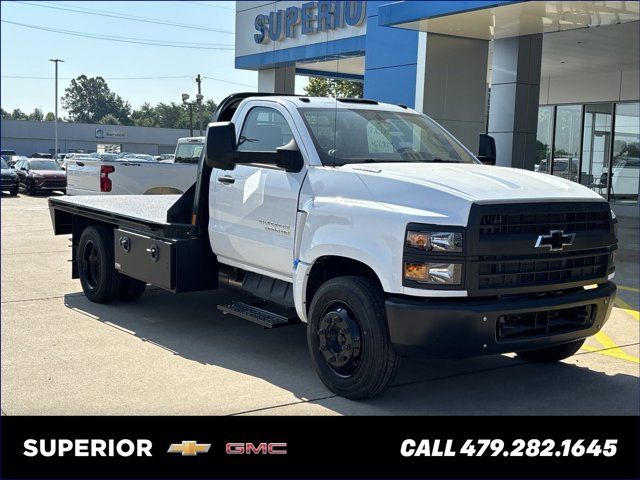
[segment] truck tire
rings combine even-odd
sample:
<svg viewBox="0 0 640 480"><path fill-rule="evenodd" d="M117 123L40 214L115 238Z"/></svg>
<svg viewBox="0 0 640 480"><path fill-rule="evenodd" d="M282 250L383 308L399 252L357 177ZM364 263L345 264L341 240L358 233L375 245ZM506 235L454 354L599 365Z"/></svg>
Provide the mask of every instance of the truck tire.
<svg viewBox="0 0 640 480"><path fill-rule="evenodd" d="M546 363L556 362L567 358L573 355L581 348L585 341L585 338L568 343L540 349L518 352L515 353L524 360L533 362Z"/></svg>
<svg viewBox="0 0 640 480"><path fill-rule="evenodd" d="M346 276L329 280L318 289L311 302L307 330L308 347L315 371L328 389L341 396L354 400L372 397L380 393L387 388L394 377L400 358L394 349L389 338L383 292L375 283L366 277Z"/></svg>
<svg viewBox="0 0 640 480"><path fill-rule="evenodd" d="M142 281L136 279L123 274L119 274L120 278L119 283L117 294L117 298L121 300L130 301L138 299L144 292L146 288L146 283Z"/></svg>
<svg viewBox="0 0 640 480"><path fill-rule="evenodd" d="M81 284L86 297L91 301L97 303L107 303L114 298L118 290L120 274L114 268L114 253L113 230L103 225L87 227L81 235L78 247L78 268Z"/></svg>

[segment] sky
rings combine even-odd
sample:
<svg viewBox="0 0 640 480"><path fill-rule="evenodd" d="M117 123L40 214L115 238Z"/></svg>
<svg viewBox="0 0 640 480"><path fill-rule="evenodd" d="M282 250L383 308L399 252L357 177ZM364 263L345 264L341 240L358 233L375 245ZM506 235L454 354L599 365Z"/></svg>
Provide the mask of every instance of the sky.
<svg viewBox="0 0 640 480"><path fill-rule="evenodd" d="M46 113L54 110L54 64L48 61L51 57L65 60L59 66L59 98L71 79L82 74L104 77L111 90L127 100L135 109L143 103L180 102L182 93L188 93L195 99L196 90L195 75L203 75L202 92L204 97L217 102L230 93L255 90L257 86L257 72L234 69L235 1L86 1L66 2L53 0L48 2L24 1L2 1L0 5L0 69L1 73L0 102L3 109L10 112L16 107L29 114L36 106ZM81 34L96 35L177 43L197 48L183 48L127 43L69 35L22 26L14 23ZM165 23L181 24L189 27L144 22L112 16L133 16ZM155 77L134 80L130 77ZM43 77L39 78L16 78L12 77Z"/></svg>

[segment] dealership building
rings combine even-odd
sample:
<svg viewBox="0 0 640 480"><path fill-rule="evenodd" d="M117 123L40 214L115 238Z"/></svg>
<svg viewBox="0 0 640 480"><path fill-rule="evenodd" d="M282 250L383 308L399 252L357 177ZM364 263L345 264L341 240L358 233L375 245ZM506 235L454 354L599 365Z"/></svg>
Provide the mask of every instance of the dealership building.
<svg viewBox="0 0 640 480"><path fill-rule="evenodd" d="M189 130L115 125L101 125L66 122L58 122L58 148L61 153L123 152L142 153L152 155L158 155L166 153L174 153L178 138L189 136ZM17 154L29 156L34 153L54 153L55 126L53 122L2 119L0 129L2 149L15 150Z"/></svg>
<svg viewBox="0 0 640 480"><path fill-rule="evenodd" d="M640 163L640 2L625 1L291 1L236 1L236 68L258 71L259 90L267 92L294 93L296 75L321 76L364 82L364 97L409 106L430 116L454 134L472 151L477 153L479 134L488 132L496 141L497 165L534 170L579 182L608 199L618 214L637 216Z"/></svg>

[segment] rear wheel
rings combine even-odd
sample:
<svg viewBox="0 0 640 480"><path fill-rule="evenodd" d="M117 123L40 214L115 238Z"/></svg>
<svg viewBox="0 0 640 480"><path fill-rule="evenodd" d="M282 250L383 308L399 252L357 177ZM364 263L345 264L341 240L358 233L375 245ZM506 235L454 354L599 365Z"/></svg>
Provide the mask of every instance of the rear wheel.
<svg viewBox="0 0 640 480"><path fill-rule="evenodd" d="M117 294L117 298L121 300L135 300L139 298L144 292L146 288L146 283L131 277L127 276L123 274L119 274L120 278L119 281L119 285Z"/></svg>
<svg viewBox="0 0 640 480"><path fill-rule="evenodd" d="M585 339L575 341L551 347L541 349L518 352L515 353L525 360L534 362L547 363L556 362L567 358L573 355L581 348L585 341Z"/></svg>
<svg viewBox="0 0 640 480"><path fill-rule="evenodd" d="M78 267L81 284L86 297L93 302L104 303L111 301L119 290L119 273L115 270L114 263L113 229L103 226L93 226L85 229L82 233L78 247Z"/></svg>
<svg viewBox="0 0 640 480"><path fill-rule="evenodd" d="M318 290L311 303L307 331L308 347L313 365L320 378L327 388L337 394L350 399L363 399L377 395L387 388L394 377L400 358L393 348L389 338L383 294L379 286L366 277L349 276L332 279L323 284Z"/></svg>
<svg viewBox="0 0 640 480"><path fill-rule="evenodd" d="M13 188L9 192L11 196L17 196L19 191L19 187L17 186Z"/></svg>

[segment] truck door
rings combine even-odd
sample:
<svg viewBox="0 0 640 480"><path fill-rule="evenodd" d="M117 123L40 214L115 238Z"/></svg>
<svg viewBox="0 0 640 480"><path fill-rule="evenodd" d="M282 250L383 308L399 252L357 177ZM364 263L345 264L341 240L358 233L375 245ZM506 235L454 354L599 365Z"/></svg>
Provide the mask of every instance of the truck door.
<svg viewBox="0 0 640 480"><path fill-rule="evenodd" d="M222 263L283 278L291 279L293 275L294 236L299 193L306 171L306 167L297 173L287 172L274 166L258 164L237 165L233 171L213 170L211 177L209 208L213 214L210 218L210 237L212 248ZM240 113L239 117L245 120L236 126L239 131L238 149L246 151L273 151L295 139L298 145L302 145L293 121L286 109L272 102L254 102L245 116Z"/></svg>

